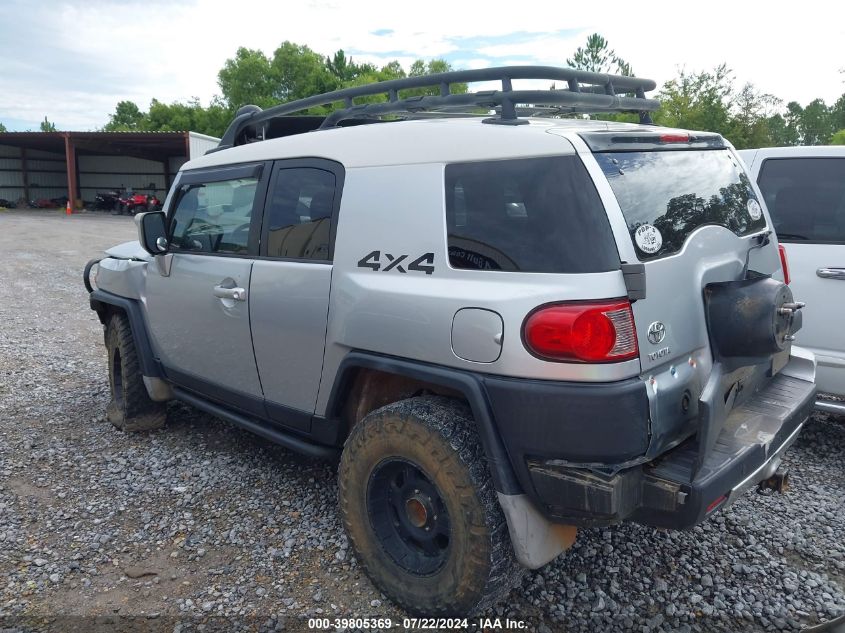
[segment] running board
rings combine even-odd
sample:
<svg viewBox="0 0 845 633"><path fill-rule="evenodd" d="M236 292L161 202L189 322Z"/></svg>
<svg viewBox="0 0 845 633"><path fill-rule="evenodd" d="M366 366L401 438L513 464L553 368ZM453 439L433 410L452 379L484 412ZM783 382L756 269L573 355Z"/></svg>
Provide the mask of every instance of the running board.
<svg viewBox="0 0 845 633"><path fill-rule="evenodd" d="M332 460L337 458L339 454L338 448L313 443L289 433L269 426L254 418L245 416L208 401L178 387L174 387L173 391L176 399L212 415L232 423L246 430L296 452L316 458Z"/></svg>
<svg viewBox="0 0 845 633"><path fill-rule="evenodd" d="M815 409L820 411L837 414L845 415L845 403L835 402L837 401L823 400L820 399L815 401Z"/></svg>

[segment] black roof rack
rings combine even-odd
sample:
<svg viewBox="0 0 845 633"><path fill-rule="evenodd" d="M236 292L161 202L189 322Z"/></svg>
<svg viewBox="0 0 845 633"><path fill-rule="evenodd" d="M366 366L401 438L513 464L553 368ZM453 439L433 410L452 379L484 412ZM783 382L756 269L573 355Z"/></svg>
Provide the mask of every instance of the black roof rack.
<svg viewBox="0 0 845 633"><path fill-rule="evenodd" d="M372 122L385 115L441 112L445 115L458 109L486 108L498 110L498 116L484 119L485 123L512 125L528 123L517 116L517 106L521 104L551 107L555 114L573 113L638 112L642 123L652 123L648 113L659 108L659 101L645 97L645 93L657 87L653 80L547 66L511 66L485 69L456 71L392 80L343 89L289 102L263 110L257 106L251 105L240 108L215 151L259 140L317 129ZM566 83L564 88L545 90L513 90L512 80L543 80ZM484 82L501 81L501 89L453 94L450 84ZM324 116L292 117L288 115L341 102L344 106ZM400 97L401 90L438 87L440 95ZM387 95L387 102L355 104L354 99L374 95ZM273 123L283 117L294 126L291 130L287 124L284 133L273 133Z"/></svg>

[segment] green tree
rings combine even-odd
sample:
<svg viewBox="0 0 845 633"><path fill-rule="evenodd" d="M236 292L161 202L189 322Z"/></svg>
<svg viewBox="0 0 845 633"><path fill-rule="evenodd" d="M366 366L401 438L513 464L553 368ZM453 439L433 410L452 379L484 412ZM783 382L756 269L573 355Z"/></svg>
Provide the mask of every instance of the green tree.
<svg viewBox="0 0 845 633"><path fill-rule="evenodd" d="M845 129L842 129L832 135L830 143L832 145L845 145Z"/></svg>
<svg viewBox="0 0 845 633"><path fill-rule="evenodd" d="M325 62L324 58L306 46L286 41L275 50L271 64L271 72L274 88L272 94L275 99L276 103L280 103L303 98L331 91L340 87L340 82L330 71Z"/></svg>
<svg viewBox="0 0 845 633"><path fill-rule="evenodd" d="M186 103L177 102L166 104L153 99L143 127L148 131L193 131L218 137L222 136L233 117L232 113L223 103L219 97L212 100L208 107L204 107L196 97Z"/></svg>
<svg viewBox="0 0 845 633"><path fill-rule="evenodd" d="M836 130L845 129L845 95L843 93L830 109L830 122L833 129Z"/></svg>
<svg viewBox="0 0 845 633"><path fill-rule="evenodd" d="M802 143L806 145L819 145L826 144L832 135L834 131L830 118L830 112L823 99L815 99L806 106L803 110L800 124Z"/></svg>
<svg viewBox="0 0 845 633"><path fill-rule="evenodd" d="M196 97L184 103L178 102L167 104L153 99L147 112L141 111L137 105L129 101L122 101L118 103L114 114L110 115L110 121L102 130L107 131L193 131L217 137L222 136L233 117L232 111L226 106L221 97L215 96L208 107L204 107Z"/></svg>
<svg viewBox="0 0 845 633"><path fill-rule="evenodd" d="M156 99L153 99L150 104L145 127L147 131L185 131L193 129L193 108L187 104L176 102L169 104L160 102Z"/></svg>
<svg viewBox="0 0 845 633"><path fill-rule="evenodd" d="M3 133L8 131L6 127L1 123L0 124L0 133Z"/></svg>
<svg viewBox="0 0 845 633"><path fill-rule="evenodd" d="M450 64L442 59L432 59L427 62L421 59L413 61L408 73L408 77L421 77L427 75L449 72L453 70ZM416 96L422 96L426 95L435 96L440 94L439 86L410 89L401 91L401 96L405 98ZM449 85L451 94L463 94L467 92L468 88L467 83L454 83Z"/></svg>
<svg viewBox="0 0 845 633"><path fill-rule="evenodd" d="M733 114L728 125L727 136L737 149L754 148L772 145L771 130L769 126L769 112L781 102L772 95L760 93L751 83L747 83L736 96L733 102Z"/></svg>
<svg viewBox="0 0 845 633"><path fill-rule="evenodd" d="M575 69L601 73L609 73L630 76L634 75L631 65L615 53L614 49L610 49L607 40L598 33L594 33L587 37L586 46L577 48L572 58L566 60L567 65Z"/></svg>
<svg viewBox="0 0 845 633"><path fill-rule="evenodd" d="M307 46L285 41L274 52L271 58L256 50L239 48L234 58L228 60L218 74L218 83L222 92L221 104L233 112L240 106L250 103L265 108L278 104L340 89L410 76L418 76L452 70L448 63L441 59L415 61L407 74L398 61L393 61L380 68L368 63L355 63L342 49L327 57L322 57ZM402 91L401 96L406 97L439 93L439 87ZM382 102L387 96L377 96L357 98L356 103ZM464 93L467 89L466 84L454 84L451 88L454 93ZM310 109L314 114L325 114L333 108L324 106ZM331 106L343 107L340 103Z"/></svg>
<svg viewBox="0 0 845 633"><path fill-rule="evenodd" d="M378 72L378 81L386 81L386 80L403 78L406 76L406 72L398 61L394 60L382 67Z"/></svg>
<svg viewBox="0 0 845 633"><path fill-rule="evenodd" d="M46 116L45 116L44 120L40 123L40 132L53 132L57 131L54 123L50 122Z"/></svg>
<svg viewBox="0 0 845 633"><path fill-rule="evenodd" d="M215 96L211 101L208 107L203 108L196 100L197 106L194 113L194 126L191 130L201 133L221 138L233 118L234 114L226 105L220 96Z"/></svg>
<svg viewBox="0 0 845 633"><path fill-rule="evenodd" d="M360 76L374 73L378 70L375 65L366 63L364 64L356 64L351 58L347 58L344 51L340 49L331 57L327 57L325 61L327 70L335 77L339 85L342 85L353 81Z"/></svg>
<svg viewBox="0 0 845 633"><path fill-rule="evenodd" d="M658 95L662 107L653 115L656 123L672 127L716 132L726 135L730 130L731 107L733 98L732 72L724 63L709 72L688 73L682 69L678 78L666 82Z"/></svg>
<svg viewBox="0 0 845 633"><path fill-rule="evenodd" d="M780 114L774 114L766 120L770 142L769 144L773 146L793 146L800 143L797 127L788 123L786 119Z"/></svg>
<svg viewBox="0 0 845 633"><path fill-rule="evenodd" d="M109 115L110 121L104 126L103 131L129 131L142 129L146 116L134 102L126 100L118 102L114 114Z"/></svg>
<svg viewBox="0 0 845 633"><path fill-rule="evenodd" d="M270 61L260 50L248 49L240 46L237 51L234 59L227 59L223 67L218 74L218 84L222 92L223 99L228 107L234 110L245 104L253 104L263 107L274 105L279 102L275 98L276 83L274 79Z"/></svg>

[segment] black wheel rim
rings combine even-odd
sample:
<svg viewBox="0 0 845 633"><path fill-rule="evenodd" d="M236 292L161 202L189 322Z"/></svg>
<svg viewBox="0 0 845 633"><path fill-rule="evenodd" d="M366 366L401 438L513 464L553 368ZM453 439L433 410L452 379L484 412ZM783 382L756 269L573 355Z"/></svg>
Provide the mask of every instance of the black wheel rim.
<svg viewBox="0 0 845 633"><path fill-rule="evenodd" d="M436 487L420 468L405 459L391 458L378 464L370 475L367 492L367 505L372 527L384 550L398 566L410 573L417 575L430 575L437 572L447 562L451 541L451 529L449 516L445 503Z"/></svg>
<svg viewBox="0 0 845 633"><path fill-rule="evenodd" d="M113 398L118 405L122 405L123 401L122 376L121 357L119 349L115 348L113 352L113 356L111 365L112 391Z"/></svg>

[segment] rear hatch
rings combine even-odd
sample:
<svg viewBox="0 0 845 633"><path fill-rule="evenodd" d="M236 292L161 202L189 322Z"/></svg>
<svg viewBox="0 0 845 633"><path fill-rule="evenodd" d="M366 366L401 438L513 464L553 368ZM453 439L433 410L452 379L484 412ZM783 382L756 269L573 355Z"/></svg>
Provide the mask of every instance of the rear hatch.
<svg viewBox="0 0 845 633"><path fill-rule="evenodd" d="M632 303L644 380L648 384L652 430L649 457L657 456L699 431L702 460L731 409L745 401L779 370L790 352L784 324L770 323L779 305L792 300L769 276L780 267L776 243L768 238L769 226L753 186L738 159L717 134L692 134L656 128L654 132L599 132L582 135L609 184L624 219L627 235L617 237L621 258L645 271L646 297ZM747 338L767 339L746 351L741 351ZM781 327L768 345L767 333L756 335L755 331ZM721 401L717 411L701 410L712 408L716 400Z"/></svg>

